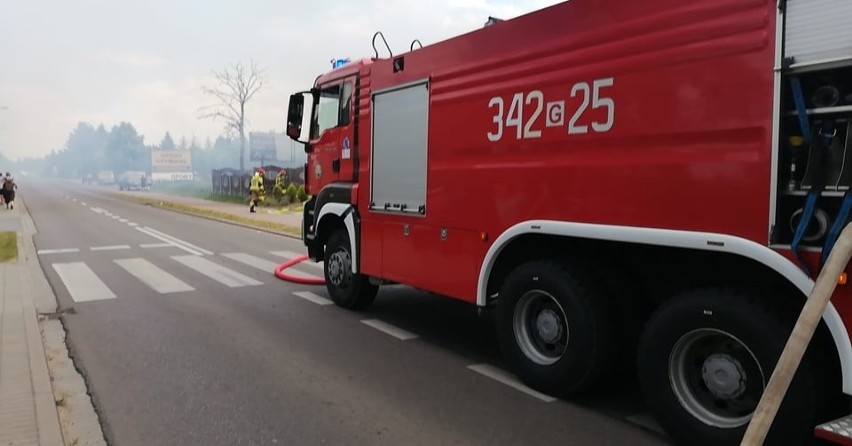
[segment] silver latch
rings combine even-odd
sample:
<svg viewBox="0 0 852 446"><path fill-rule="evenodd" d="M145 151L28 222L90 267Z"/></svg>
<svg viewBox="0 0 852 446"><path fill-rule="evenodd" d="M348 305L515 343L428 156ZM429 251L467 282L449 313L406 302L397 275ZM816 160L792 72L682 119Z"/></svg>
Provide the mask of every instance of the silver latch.
<svg viewBox="0 0 852 446"><path fill-rule="evenodd" d="M446 228L442 228L441 231L441 239L442 241L446 241L448 236L448 231Z"/></svg>
<svg viewBox="0 0 852 446"><path fill-rule="evenodd" d="M405 224L403 228L404 237L405 236L409 236L410 232L410 226L409 224Z"/></svg>

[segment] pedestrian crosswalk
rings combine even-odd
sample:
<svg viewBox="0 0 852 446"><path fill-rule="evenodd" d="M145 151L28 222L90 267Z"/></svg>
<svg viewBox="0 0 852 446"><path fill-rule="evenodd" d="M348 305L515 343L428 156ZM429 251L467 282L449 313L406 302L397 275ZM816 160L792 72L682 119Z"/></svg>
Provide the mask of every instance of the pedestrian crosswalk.
<svg viewBox="0 0 852 446"><path fill-rule="evenodd" d="M160 294L167 294L194 290L194 288L166 271L153 264L147 260L140 258L131 258L127 259L114 259L115 262L130 274Z"/></svg>
<svg viewBox="0 0 852 446"><path fill-rule="evenodd" d="M191 254L184 254L152 258L120 256L121 251L115 251L117 257L111 261L120 269L108 268L109 262L96 261L91 265L84 261L57 261L51 265L73 301L86 302L133 297L114 292L109 286L119 286L125 293L129 287L125 285L126 279L133 279L148 294L171 295L195 291L198 287L221 286L231 289L281 283L273 274L281 258L294 258L302 255L294 252L271 251L260 255L235 252L203 257ZM291 275L308 278L322 278L322 273L312 262L304 262L286 271ZM259 275L258 271L267 272L267 276ZM120 273L125 277L116 277Z"/></svg>
<svg viewBox="0 0 852 446"><path fill-rule="evenodd" d="M222 265L216 263L206 258L192 255L186 255L182 256L174 256L173 259L228 287L233 288L244 286L251 286L262 285L262 282L232 270Z"/></svg>
<svg viewBox="0 0 852 446"><path fill-rule="evenodd" d="M84 262L70 262L68 263L54 263L52 266L57 273L76 302L81 302L97 300L112 299L117 297L98 277Z"/></svg>

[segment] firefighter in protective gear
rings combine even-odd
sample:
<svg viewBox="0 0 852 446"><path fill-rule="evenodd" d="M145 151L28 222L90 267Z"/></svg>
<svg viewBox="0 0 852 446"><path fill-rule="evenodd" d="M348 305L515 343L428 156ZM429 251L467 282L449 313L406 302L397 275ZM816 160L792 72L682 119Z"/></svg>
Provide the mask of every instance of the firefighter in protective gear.
<svg viewBox="0 0 852 446"><path fill-rule="evenodd" d="M283 169L278 172L277 178L276 176L275 186L278 187L280 186L283 189L287 187L288 183L288 179L287 172Z"/></svg>
<svg viewBox="0 0 852 446"><path fill-rule="evenodd" d="M286 171L282 169L278 173L275 180L275 184L273 190L273 194L276 199L280 200L285 194L288 181L288 177Z"/></svg>
<svg viewBox="0 0 852 446"><path fill-rule="evenodd" d="M251 179L250 188L251 197L250 204L250 213L256 213L255 208L257 204L258 200L261 200L264 193L263 175L265 173L263 169L258 169L252 177Z"/></svg>

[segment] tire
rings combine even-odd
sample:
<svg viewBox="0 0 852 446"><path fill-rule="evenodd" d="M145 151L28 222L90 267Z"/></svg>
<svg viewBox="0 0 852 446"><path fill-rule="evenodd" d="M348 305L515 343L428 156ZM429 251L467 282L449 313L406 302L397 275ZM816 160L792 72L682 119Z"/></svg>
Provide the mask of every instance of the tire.
<svg viewBox="0 0 852 446"><path fill-rule="evenodd" d="M617 328L614 323L613 312L609 311L609 297L593 274L581 268L551 261L532 261L519 266L508 275L500 289L497 312L497 331L501 350L515 373L528 386L548 394L564 396L589 390L611 371L618 358L617 343Z"/></svg>
<svg viewBox="0 0 852 446"><path fill-rule="evenodd" d="M641 337L638 352L638 377L646 401L664 428L679 444L700 445L739 445L753 413L792 330L792 325L782 323L781 318L763 306L757 297L737 291L717 289L704 289L687 292L663 304L649 320ZM813 439L813 429L820 415L815 368L808 361L803 361L796 373L764 444L806 444Z"/></svg>
<svg viewBox="0 0 852 446"><path fill-rule="evenodd" d="M351 258L350 243L348 232L344 229L338 229L330 237L326 245L324 256L324 274L327 290L333 302L340 307L352 310L361 310L370 306L376 297L379 287L370 283L368 277L360 274L353 275L351 271Z"/></svg>

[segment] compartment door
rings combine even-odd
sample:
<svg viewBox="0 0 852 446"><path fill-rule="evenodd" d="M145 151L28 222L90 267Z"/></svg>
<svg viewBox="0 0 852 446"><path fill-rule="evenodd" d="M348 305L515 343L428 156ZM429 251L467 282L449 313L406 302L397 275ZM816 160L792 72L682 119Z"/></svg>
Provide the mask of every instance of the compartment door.
<svg viewBox="0 0 852 446"><path fill-rule="evenodd" d="M373 119L371 168L371 198L370 209L374 211L425 216L426 209L427 150L429 90L427 80L393 89L375 93L373 97Z"/></svg>
<svg viewBox="0 0 852 446"><path fill-rule="evenodd" d="M794 66L807 65L834 60L847 59L852 59L852 1L846 0L786 0L785 22L784 55L787 59L792 57Z"/></svg>

